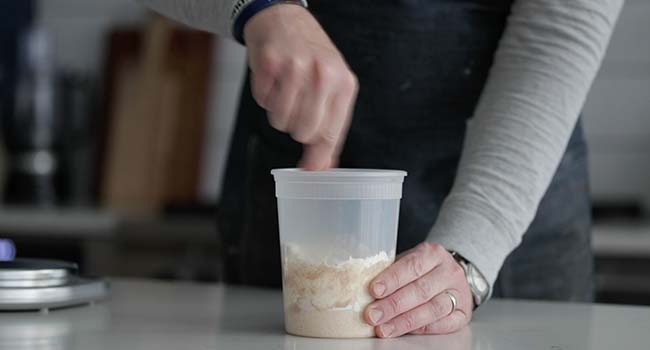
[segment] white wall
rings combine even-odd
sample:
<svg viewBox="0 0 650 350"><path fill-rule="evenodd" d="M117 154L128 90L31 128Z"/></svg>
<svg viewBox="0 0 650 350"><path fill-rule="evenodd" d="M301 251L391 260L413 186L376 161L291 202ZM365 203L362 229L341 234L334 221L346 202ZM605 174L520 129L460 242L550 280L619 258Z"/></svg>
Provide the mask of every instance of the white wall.
<svg viewBox="0 0 650 350"><path fill-rule="evenodd" d="M147 11L133 0L40 0L37 11L36 22L48 30L52 38L55 52L55 59L58 66L86 71L91 73L100 72L105 44L105 36L108 29L117 25L139 23L144 17Z"/></svg>
<svg viewBox="0 0 650 350"><path fill-rule="evenodd" d="M216 51L214 57L213 88L214 97L211 101L209 108L209 115L213 116L209 120L206 132L203 160L204 166L201 173L201 184L200 192L204 200L208 201L217 199L220 194L222 180L226 162L231 135L238 104L245 68L245 48L232 40L217 40Z"/></svg>
<svg viewBox="0 0 650 350"><path fill-rule="evenodd" d="M650 0L626 0L601 70L592 88L584 109L585 129L591 152L590 165L593 198L597 200L640 200L650 211Z"/></svg>

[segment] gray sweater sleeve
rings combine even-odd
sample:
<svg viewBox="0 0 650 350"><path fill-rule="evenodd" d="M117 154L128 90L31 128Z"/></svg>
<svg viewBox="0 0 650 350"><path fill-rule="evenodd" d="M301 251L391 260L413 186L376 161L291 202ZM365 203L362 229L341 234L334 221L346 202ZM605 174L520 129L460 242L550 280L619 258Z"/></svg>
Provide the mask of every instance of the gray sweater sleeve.
<svg viewBox="0 0 650 350"><path fill-rule="evenodd" d="M492 286L507 255L517 247L531 222L564 152L591 84L598 70L623 0L518 0L512 7L505 32L499 44L489 76L474 114L468 123L460 164L453 188L444 202L429 239L459 253L474 264L486 277Z"/></svg>
<svg viewBox="0 0 650 350"><path fill-rule="evenodd" d="M136 0L163 15L190 26L226 37L232 38L230 16L236 0Z"/></svg>

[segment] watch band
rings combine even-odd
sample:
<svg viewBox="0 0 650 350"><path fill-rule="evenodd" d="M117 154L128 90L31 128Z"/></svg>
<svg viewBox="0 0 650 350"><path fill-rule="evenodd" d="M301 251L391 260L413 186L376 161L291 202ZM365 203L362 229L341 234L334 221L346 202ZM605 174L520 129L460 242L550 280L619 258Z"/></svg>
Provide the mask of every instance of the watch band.
<svg viewBox="0 0 650 350"><path fill-rule="evenodd" d="M271 6L278 4L293 4L308 8L307 0L239 0L233 5L233 9L231 13L231 20L233 24L232 29L233 36L240 44L245 44L243 34L245 24L247 23L249 19L259 12Z"/></svg>
<svg viewBox="0 0 650 350"><path fill-rule="evenodd" d="M489 294L489 284L480 271L470 262L461 255L454 251L450 251L451 254L462 268L464 272L476 307L480 306L484 302L485 302Z"/></svg>

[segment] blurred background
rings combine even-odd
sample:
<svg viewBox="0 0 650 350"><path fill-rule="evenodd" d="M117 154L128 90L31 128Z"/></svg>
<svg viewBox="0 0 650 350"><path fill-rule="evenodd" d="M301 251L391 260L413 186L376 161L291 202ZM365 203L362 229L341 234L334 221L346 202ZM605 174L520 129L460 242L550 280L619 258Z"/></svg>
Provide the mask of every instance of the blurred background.
<svg viewBox="0 0 650 350"><path fill-rule="evenodd" d="M189 29L152 15L133 0L4 0L0 10L0 120L1 124L0 187L0 260L13 256L53 258L79 262L83 274L206 281L219 281L222 277L222 249L216 226L221 180L245 65L245 50L234 42ZM593 243L596 256L598 302L650 304L650 35L650 1L627 0L604 62L584 109L584 122L589 143L594 222Z"/></svg>

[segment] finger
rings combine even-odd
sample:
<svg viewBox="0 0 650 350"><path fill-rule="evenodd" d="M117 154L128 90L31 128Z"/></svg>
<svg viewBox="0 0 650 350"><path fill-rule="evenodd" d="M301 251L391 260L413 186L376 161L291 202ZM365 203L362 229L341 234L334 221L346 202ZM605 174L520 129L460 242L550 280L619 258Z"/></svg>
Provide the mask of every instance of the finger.
<svg viewBox="0 0 650 350"><path fill-rule="evenodd" d="M311 146L305 147L299 166L311 170L315 170L332 167L338 164L338 158L345 141L358 91L358 83L356 77L347 70L343 77L336 79L337 83L332 91L335 94L329 98L330 104L324 116L322 125L318 128L319 132L314 142L310 142ZM329 75L331 81L332 77L332 73L328 74L321 73L321 75ZM325 81L321 79L321 85Z"/></svg>
<svg viewBox="0 0 650 350"><path fill-rule="evenodd" d="M453 333L461 329L466 326L469 322L467 315L461 310L457 310L449 315L435 322L426 325L415 330L409 333L416 334L446 334Z"/></svg>
<svg viewBox="0 0 650 350"><path fill-rule="evenodd" d="M369 324L376 325L389 321L395 317L415 308L428 302L435 296L442 292L447 286L449 282L448 275L444 270L438 267L432 270L420 278L408 284L394 293L369 305L364 313L364 317Z"/></svg>
<svg viewBox="0 0 650 350"><path fill-rule="evenodd" d="M306 153L299 163L308 169L311 168L313 163L327 164L329 165L315 165L313 166L328 168L338 166L339 155L342 149L349 124L349 118L347 110L343 105L349 104L350 97L338 95L331 99L336 102L331 103L330 114L332 117L325 116L323 119L323 124L320 128L320 139L316 142L320 144L320 153L313 155L313 153ZM310 159L315 156L317 160Z"/></svg>
<svg viewBox="0 0 650 350"><path fill-rule="evenodd" d="M280 72L282 68L280 56L273 50L269 49L264 49L257 51L251 51L248 57L251 74L251 85L253 96L259 105L267 110L268 108L267 100L277 78L280 76Z"/></svg>
<svg viewBox="0 0 650 350"><path fill-rule="evenodd" d="M430 324L434 324L438 321L450 316L454 311L452 302L449 296L444 292L438 294L428 302L398 316L388 322L377 327L376 333L380 337L394 337L415 331Z"/></svg>
<svg viewBox="0 0 650 350"><path fill-rule="evenodd" d="M301 100L298 109L298 113L292 118L292 122L290 130L293 139L303 144L315 143L314 137L318 136L319 128L325 118L329 98L327 88L321 89L309 89Z"/></svg>
<svg viewBox="0 0 650 350"><path fill-rule="evenodd" d="M263 108L267 109L268 105L267 101L270 93L275 83L274 79L270 76L258 75L251 71L251 86L252 94L257 103Z"/></svg>
<svg viewBox="0 0 650 350"><path fill-rule="evenodd" d="M371 282L370 287L371 294L376 298L380 299L395 292L398 289L419 278L440 264L446 252L441 245L432 243L425 242L420 244L411 252L405 255L390 266L381 273Z"/></svg>
<svg viewBox="0 0 650 350"><path fill-rule="evenodd" d="M303 145L303 153L300 161L297 166L306 170L315 171L328 169L331 165L332 156L335 146L327 143L320 143L312 145Z"/></svg>
<svg viewBox="0 0 650 350"><path fill-rule="evenodd" d="M269 120L271 126L280 131L287 131L292 122L292 118L296 117L295 110L299 108L297 103L299 93L304 85L301 70L295 65L291 64L284 70L282 79L278 79L270 92L266 103L271 114Z"/></svg>
<svg viewBox="0 0 650 350"><path fill-rule="evenodd" d="M345 130L347 129L346 113L348 112L344 104L350 104L349 100L354 97L345 97L338 94L331 99L333 107L330 110L333 117L323 116L323 125L320 129L319 139L315 143L311 144L305 145L301 159L299 163L299 167L309 170L321 170L336 166L342 145L344 141Z"/></svg>
<svg viewBox="0 0 650 350"><path fill-rule="evenodd" d="M344 146L351 121L358 92L358 88L356 84L356 80L354 80L353 85L348 88L352 90L351 91L336 95L332 100L331 110L333 114L334 118L330 119L328 125L323 130L324 134L338 135L338 140L332 156L331 164L332 168L338 166L339 158Z"/></svg>

